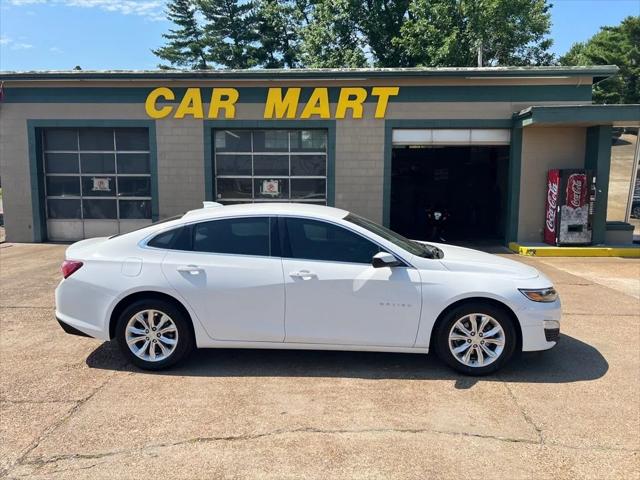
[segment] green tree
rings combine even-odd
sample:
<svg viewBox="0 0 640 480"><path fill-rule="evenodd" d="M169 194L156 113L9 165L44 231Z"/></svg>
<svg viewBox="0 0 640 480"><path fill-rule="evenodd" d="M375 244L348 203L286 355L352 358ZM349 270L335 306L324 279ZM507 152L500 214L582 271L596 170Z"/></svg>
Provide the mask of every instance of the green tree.
<svg viewBox="0 0 640 480"><path fill-rule="evenodd" d="M253 1L228 0L197 0L204 19L204 41L208 48L207 59L216 65L233 69L244 69L256 66L259 61L259 54L257 20Z"/></svg>
<svg viewBox="0 0 640 480"><path fill-rule="evenodd" d="M483 66L514 65L541 65L553 63L553 56L548 51L553 41L547 37L550 30L550 5L544 0L414 0L409 6L407 18L401 28L401 36L393 38L393 43L402 50L403 64L425 66L477 66L481 57Z"/></svg>
<svg viewBox="0 0 640 480"><path fill-rule="evenodd" d="M301 40L301 61L304 66L314 68L354 68L366 66L368 62L363 49L363 42L358 33L358 20L354 17L353 3L349 0L315 0L308 24L300 30Z"/></svg>
<svg viewBox="0 0 640 480"><path fill-rule="evenodd" d="M406 21L410 0L352 0L351 6L354 18L358 19L358 27L373 57L374 64L379 67L395 67L404 66L401 44L399 40L402 27Z"/></svg>
<svg viewBox="0 0 640 480"><path fill-rule="evenodd" d="M167 7L167 16L177 27L162 35L167 41L166 45L151 51L158 57L169 62L172 66L187 67L195 69L208 69L206 58L206 45L204 41L204 33L196 18L197 6L193 0L172 0ZM160 65L167 69L169 67Z"/></svg>
<svg viewBox="0 0 640 480"><path fill-rule="evenodd" d="M560 64L569 66L592 65L617 65L620 69L619 74L596 84L593 89L593 102L610 104L621 103L640 104L640 16L630 16L623 20L620 25L612 27L605 26L586 42L574 44L566 54L560 58Z"/></svg>
<svg viewBox="0 0 640 480"><path fill-rule="evenodd" d="M300 31L307 23L311 7L309 0L257 0L256 9L258 34L260 43L259 53L260 65L265 68L281 68L285 67L292 68L300 66Z"/></svg>

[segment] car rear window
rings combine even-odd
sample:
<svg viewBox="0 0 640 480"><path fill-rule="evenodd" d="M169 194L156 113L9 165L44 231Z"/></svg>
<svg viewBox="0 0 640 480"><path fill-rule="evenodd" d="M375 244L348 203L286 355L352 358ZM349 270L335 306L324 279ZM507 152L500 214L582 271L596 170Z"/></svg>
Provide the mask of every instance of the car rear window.
<svg viewBox="0 0 640 480"><path fill-rule="evenodd" d="M158 234L147 243L148 246L156 248L179 250L191 250L191 243L190 226L183 226Z"/></svg>

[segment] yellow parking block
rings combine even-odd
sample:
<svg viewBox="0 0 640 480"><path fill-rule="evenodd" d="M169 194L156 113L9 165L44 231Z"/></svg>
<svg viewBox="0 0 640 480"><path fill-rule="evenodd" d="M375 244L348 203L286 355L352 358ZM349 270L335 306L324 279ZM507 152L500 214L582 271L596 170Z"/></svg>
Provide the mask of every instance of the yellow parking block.
<svg viewBox="0 0 640 480"><path fill-rule="evenodd" d="M611 257L640 258L640 247L632 246L588 246L578 247L542 245L523 245L512 241L509 245L509 249L523 256L556 257Z"/></svg>

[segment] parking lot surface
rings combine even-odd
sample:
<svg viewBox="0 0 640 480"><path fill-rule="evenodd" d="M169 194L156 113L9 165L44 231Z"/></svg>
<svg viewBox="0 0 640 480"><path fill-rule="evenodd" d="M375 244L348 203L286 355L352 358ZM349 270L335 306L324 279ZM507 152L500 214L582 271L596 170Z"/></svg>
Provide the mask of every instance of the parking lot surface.
<svg viewBox="0 0 640 480"><path fill-rule="evenodd" d="M239 350L208 350L195 353L186 363L168 372L146 373L125 362L114 344L65 334L54 320L54 291L65 246L48 244L30 245L0 244L0 477L40 479L93 478L419 478L640 478L640 260L612 258L578 259L515 257L541 269L553 280L563 299L562 339L552 351L523 355L496 376L479 379L461 376L444 367L432 356L401 354Z"/></svg>

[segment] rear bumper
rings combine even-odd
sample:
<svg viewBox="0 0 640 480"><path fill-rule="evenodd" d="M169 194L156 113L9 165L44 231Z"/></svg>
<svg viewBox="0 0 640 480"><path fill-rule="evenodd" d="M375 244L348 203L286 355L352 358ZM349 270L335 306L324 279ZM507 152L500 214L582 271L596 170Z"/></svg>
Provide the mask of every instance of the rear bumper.
<svg viewBox="0 0 640 480"><path fill-rule="evenodd" d="M109 340L108 323L105 327L106 312L113 299L87 283L76 280L70 277L59 284L55 292L56 308L55 317L67 333L74 333L68 331L66 326L87 336L103 340Z"/></svg>
<svg viewBox="0 0 640 480"><path fill-rule="evenodd" d="M56 315L56 319L63 330L68 334L80 336L92 338L90 335L77 329L70 325L64 322L58 317Z"/></svg>

